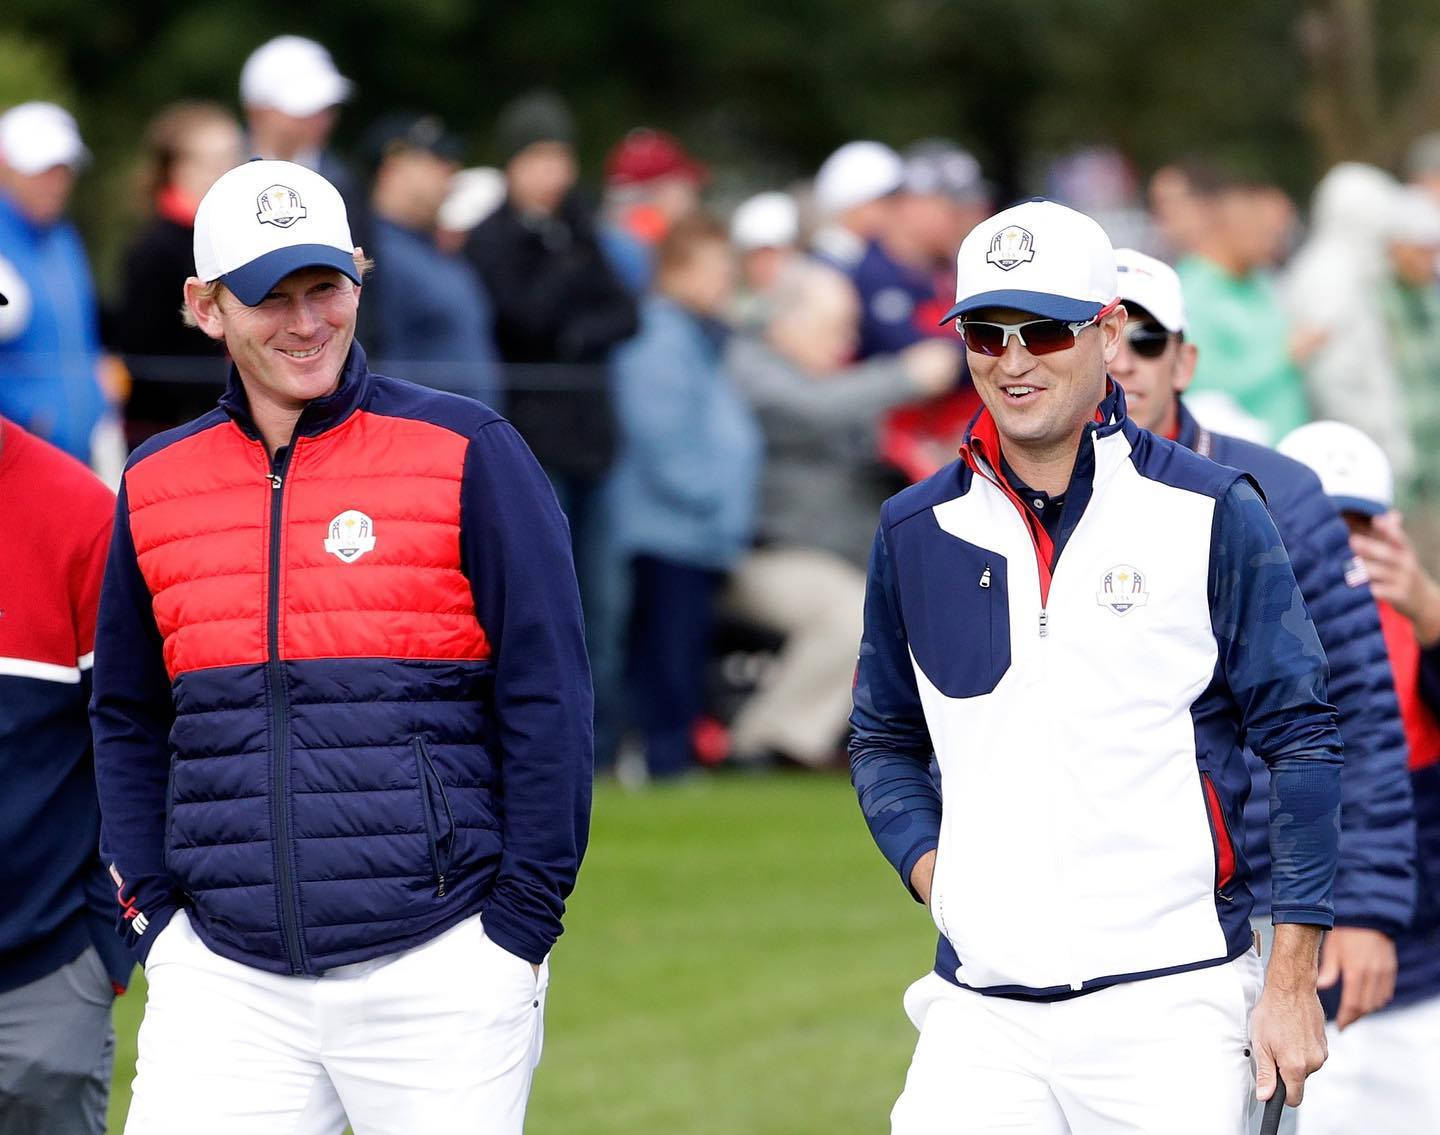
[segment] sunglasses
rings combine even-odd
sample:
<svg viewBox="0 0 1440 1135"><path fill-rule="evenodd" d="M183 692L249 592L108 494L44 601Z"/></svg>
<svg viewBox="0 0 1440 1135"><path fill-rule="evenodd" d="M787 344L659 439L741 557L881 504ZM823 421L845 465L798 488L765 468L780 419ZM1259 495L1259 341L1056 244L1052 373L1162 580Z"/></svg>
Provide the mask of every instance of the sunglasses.
<svg viewBox="0 0 1440 1135"><path fill-rule="evenodd" d="M1157 323L1143 322L1126 325L1125 336L1129 347L1139 358L1154 359L1161 357L1167 348L1172 337L1170 332Z"/></svg>
<svg viewBox="0 0 1440 1135"><path fill-rule="evenodd" d="M975 353L991 357L1003 356L1012 335L1033 355L1043 355L1068 349L1074 346L1078 333L1110 313L1118 306L1119 301L1115 300L1105 306L1090 319L1074 322L1045 318L1010 324L997 322L960 319L958 327L967 348Z"/></svg>

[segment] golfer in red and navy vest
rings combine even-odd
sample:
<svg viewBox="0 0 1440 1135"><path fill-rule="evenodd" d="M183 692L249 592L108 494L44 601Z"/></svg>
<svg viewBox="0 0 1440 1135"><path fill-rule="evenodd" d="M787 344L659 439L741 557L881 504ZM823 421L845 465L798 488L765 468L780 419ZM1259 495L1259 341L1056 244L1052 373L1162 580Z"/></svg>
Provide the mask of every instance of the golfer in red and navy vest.
<svg viewBox="0 0 1440 1135"><path fill-rule="evenodd" d="M148 442L132 456L121 487L97 635L93 716L103 824L102 846L120 891L122 926L148 976L130 1132L341 1132L348 1116L356 1131L519 1133L540 1044L548 960L586 843L590 800L592 700L567 528L546 479L512 427L483 404L371 373L353 336L363 273L338 192L319 175L292 163L258 160L229 171L204 197L195 222L196 275L184 287L188 318L226 345L235 365L219 409Z"/></svg>

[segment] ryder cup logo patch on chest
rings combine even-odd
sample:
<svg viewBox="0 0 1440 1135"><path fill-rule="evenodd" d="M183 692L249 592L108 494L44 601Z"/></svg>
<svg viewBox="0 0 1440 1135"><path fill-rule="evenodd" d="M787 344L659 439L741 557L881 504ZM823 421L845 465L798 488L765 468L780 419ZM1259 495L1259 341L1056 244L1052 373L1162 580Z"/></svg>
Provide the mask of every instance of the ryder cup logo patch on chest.
<svg viewBox="0 0 1440 1135"><path fill-rule="evenodd" d="M265 188L257 197L257 220L263 224L271 224L283 229L287 229L307 216L307 211L298 193L288 186L276 184Z"/></svg>
<svg viewBox="0 0 1440 1135"><path fill-rule="evenodd" d="M328 534L324 541L325 551L334 555L344 563L352 563L366 553L374 549L376 542L374 522L369 516L357 510L346 510L333 518L328 527Z"/></svg>
<svg viewBox="0 0 1440 1135"><path fill-rule="evenodd" d="M1123 616L1133 608L1146 605L1150 596L1145 587L1145 576L1131 565L1121 564L1111 568L1103 577L1102 588L1097 594L1097 603L1110 609L1119 616Z"/></svg>
<svg viewBox="0 0 1440 1135"><path fill-rule="evenodd" d="M1033 234L1025 228L1017 226L1009 226L997 232L990 244L985 260L1003 271L1009 271L1021 264L1032 261L1035 255Z"/></svg>

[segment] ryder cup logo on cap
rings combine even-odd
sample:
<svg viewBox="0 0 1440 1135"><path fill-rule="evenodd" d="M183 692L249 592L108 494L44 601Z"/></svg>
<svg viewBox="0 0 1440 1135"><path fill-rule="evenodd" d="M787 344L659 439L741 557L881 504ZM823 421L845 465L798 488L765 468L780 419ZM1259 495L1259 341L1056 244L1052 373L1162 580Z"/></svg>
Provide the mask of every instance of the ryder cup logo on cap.
<svg viewBox="0 0 1440 1135"><path fill-rule="evenodd" d="M274 160L255 160L232 169L215 182L200 203L195 219L194 248L196 275L205 282L221 281L247 306L258 305L283 277L302 268L326 267L338 270L357 284L363 282L354 261L354 247L343 202L337 190L322 176L298 164Z"/></svg>
<svg viewBox="0 0 1440 1135"><path fill-rule="evenodd" d="M1115 250L1118 296L1124 304L1142 307L1170 333L1184 333L1186 320L1181 280L1174 269L1160 261L1136 250L1126 248Z"/></svg>
<svg viewBox="0 0 1440 1135"><path fill-rule="evenodd" d="M1074 322L1089 321L1116 298L1116 255L1103 229L1091 218L1058 203L1036 198L1000 212L975 227L962 243L957 258L956 305L941 319L942 324L968 312L989 307L1010 308L1040 316Z"/></svg>
<svg viewBox="0 0 1440 1135"><path fill-rule="evenodd" d="M290 187L281 185L272 185L263 190L257 199L257 218L261 223L272 224L282 228L287 228L308 215L298 193Z"/></svg>

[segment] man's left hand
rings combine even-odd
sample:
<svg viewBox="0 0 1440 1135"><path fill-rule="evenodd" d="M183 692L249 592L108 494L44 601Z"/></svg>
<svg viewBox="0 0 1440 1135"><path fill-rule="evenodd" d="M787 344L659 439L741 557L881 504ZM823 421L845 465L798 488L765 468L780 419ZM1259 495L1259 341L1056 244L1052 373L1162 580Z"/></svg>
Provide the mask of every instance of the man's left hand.
<svg viewBox="0 0 1440 1135"><path fill-rule="evenodd" d="M1332 988L1338 980L1344 984L1336 1020L1337 1027L1342 1030L1358 1019L1385 1006L1393 997L1397 967L1396 951L1393 941L1383 933L1369 928L1337 926L1327 934L1322 946L1317 984L1320 989Z"/></svg>

